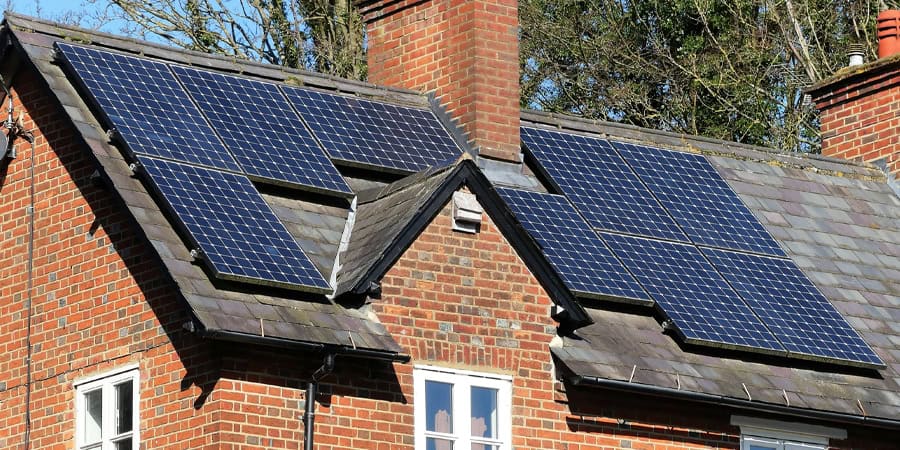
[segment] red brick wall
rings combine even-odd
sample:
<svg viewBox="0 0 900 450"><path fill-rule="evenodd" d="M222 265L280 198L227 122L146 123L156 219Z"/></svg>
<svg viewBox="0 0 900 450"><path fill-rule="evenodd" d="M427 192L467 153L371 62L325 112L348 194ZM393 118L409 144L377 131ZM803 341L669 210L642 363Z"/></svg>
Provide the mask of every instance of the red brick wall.
<svg viewBox="0 0 900 450"><path fill-rule="evenodd" d="M896 176L900 174L900 69L895 67L891 70L877 67L866 72L834 82L815 91L814 100L821 113L822 153L826 156L869 162L885 158L891 172Z"/></svg>
<svg viewBox="0 0 900 450"><path fill-rule="evenodd" d="M174 299L172 285L162 274L158 261L148 252L151 248L115 195L92 184L89 178L95 167L60 111L58 104L30 70L23 70L12 83L16 112L25 111L24 126L35 133L35 215L33 312L32 419L31 449L71 449L74 444L74 381L137 362L141 370L141 436L147 448L196 448L204 439L205 412L192 407L208 375L204 360L194 355L208 353L207 346L181 332L181 324L188 319L183 307ZM0 172L0 318L0 418L0 448L20 448L24 438L24 401L26 389L26 320L29 177L31 147L23 140L16 140L18 157Z"/></svg>
<svg viewBox="0 0 900 450"><path fill-rule="evenodd" d="M449 110L484 156L519 162L519 81L517 0L405 0L399 2L381 1L363 11L367 22L369 81L378 85L396 86L426 92L435 92L441 103Z"/></svg>

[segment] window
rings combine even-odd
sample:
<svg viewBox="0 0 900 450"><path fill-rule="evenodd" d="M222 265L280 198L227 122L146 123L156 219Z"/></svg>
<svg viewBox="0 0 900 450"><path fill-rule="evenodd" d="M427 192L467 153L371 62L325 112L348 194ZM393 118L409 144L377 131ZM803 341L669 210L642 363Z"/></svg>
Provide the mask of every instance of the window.
<svg viewBox="0 0 900 450"><path fill-rule="evenodd" d="M415 448L429 450L511 450L511 377L427 366L416 366L414 370L415 416Z"/></svg>
<svg viewBox="0 0 900 450"><path fill-rule="evenodd" d="M135 450L139 448L138 418L139 392L139 370L135 367L130 367L76 383L76 444L78 450Z"/></svg>
<svg viewBox="0 0 900 450"><path fill-rule="evenodd" d="M741 450L825 450L829 444L829 439L846 439L846 431L839 429L816 425L771 420L740 416L732 416L731 423L740 427L741 431Z"/></svg>

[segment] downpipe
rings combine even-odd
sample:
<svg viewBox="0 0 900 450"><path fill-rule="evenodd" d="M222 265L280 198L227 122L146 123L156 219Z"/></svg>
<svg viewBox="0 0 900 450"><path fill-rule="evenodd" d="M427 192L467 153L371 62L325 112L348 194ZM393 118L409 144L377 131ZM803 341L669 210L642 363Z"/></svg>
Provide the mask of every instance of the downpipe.
<svg viewBox="0 0 900 450"><path fill-rule="evenodd" d="M319 381L327 376L333 371L335 364L335 353L326 354L322 365L313 373L311 381L307 384L305 396L305 406L304 423L305 427L304 434L304 450L313 450L314 446L314 435L315 405Z"/></svg>

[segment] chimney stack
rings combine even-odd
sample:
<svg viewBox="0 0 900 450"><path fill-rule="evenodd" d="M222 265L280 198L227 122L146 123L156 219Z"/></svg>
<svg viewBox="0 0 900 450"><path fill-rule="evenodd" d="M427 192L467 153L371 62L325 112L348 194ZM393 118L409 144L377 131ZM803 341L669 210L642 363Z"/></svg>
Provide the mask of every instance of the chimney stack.
<svg viewBox="0 0 900 450"><path fill-rule="evenodd" d="M368 52L368 76L371 83L434 93L438 100L459 123L482 157L516 163L520 163L519 119L518 0L356 0L367 26Z"/></svg>
<svg viewBox="0 0 900 450"><path fill-rule="evenodd" d="M900 10L887 10L878 15L879 59L866 64L848 67L831 77L816 84L808 91L820 112L820 126L823 155L884 165L895 178L900 178Z"/></svg>

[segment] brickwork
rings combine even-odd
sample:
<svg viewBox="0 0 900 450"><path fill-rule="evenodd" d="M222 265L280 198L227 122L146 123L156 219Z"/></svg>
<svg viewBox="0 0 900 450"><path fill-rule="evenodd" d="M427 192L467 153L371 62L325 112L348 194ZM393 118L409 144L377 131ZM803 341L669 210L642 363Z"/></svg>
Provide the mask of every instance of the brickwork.
<svg viewBox="0 0 900 450"><path fill-rule="evenodd" d="M826 156L869 162L884 160L895 177L900 175L900 69L895 64L873 69L815 89L814 100L821 113L822 153Z"/></svg>
<svg viewBox="0 0 900 450"><path fill-rule="evenodd" d="M148 448L199 448L192 444L204 441L205 412L192 407L205 377L204 361L195 355L208 352L207 347L179 330L188 317L182 305L175 300L173 285L162 276L157 259L117 196L89 181L95 167L47 89L30 71L21 71L12 86L16 112L25 111L24 126L35 133L35 211L31 410L32 418L31 449L73 449L74 429L75 381L130 364L138 364L141 369L141 435ZM31 147L23 140L16 140L17 156L0 174L0 330L0 448L18 448L23 443L26 382L26 324L28 223Z"/></svg>
<svg viewBox="0 0 900 450"><path fill-rule="evenodd" d="M519 132L518 29L517 2L513 0L426 0L405 0L400 2L380 1L363 10L367 25L369 81L381 85L402 87L424 92L434 92L440 101L460 124L483 156L519 162Z"/></svg>

